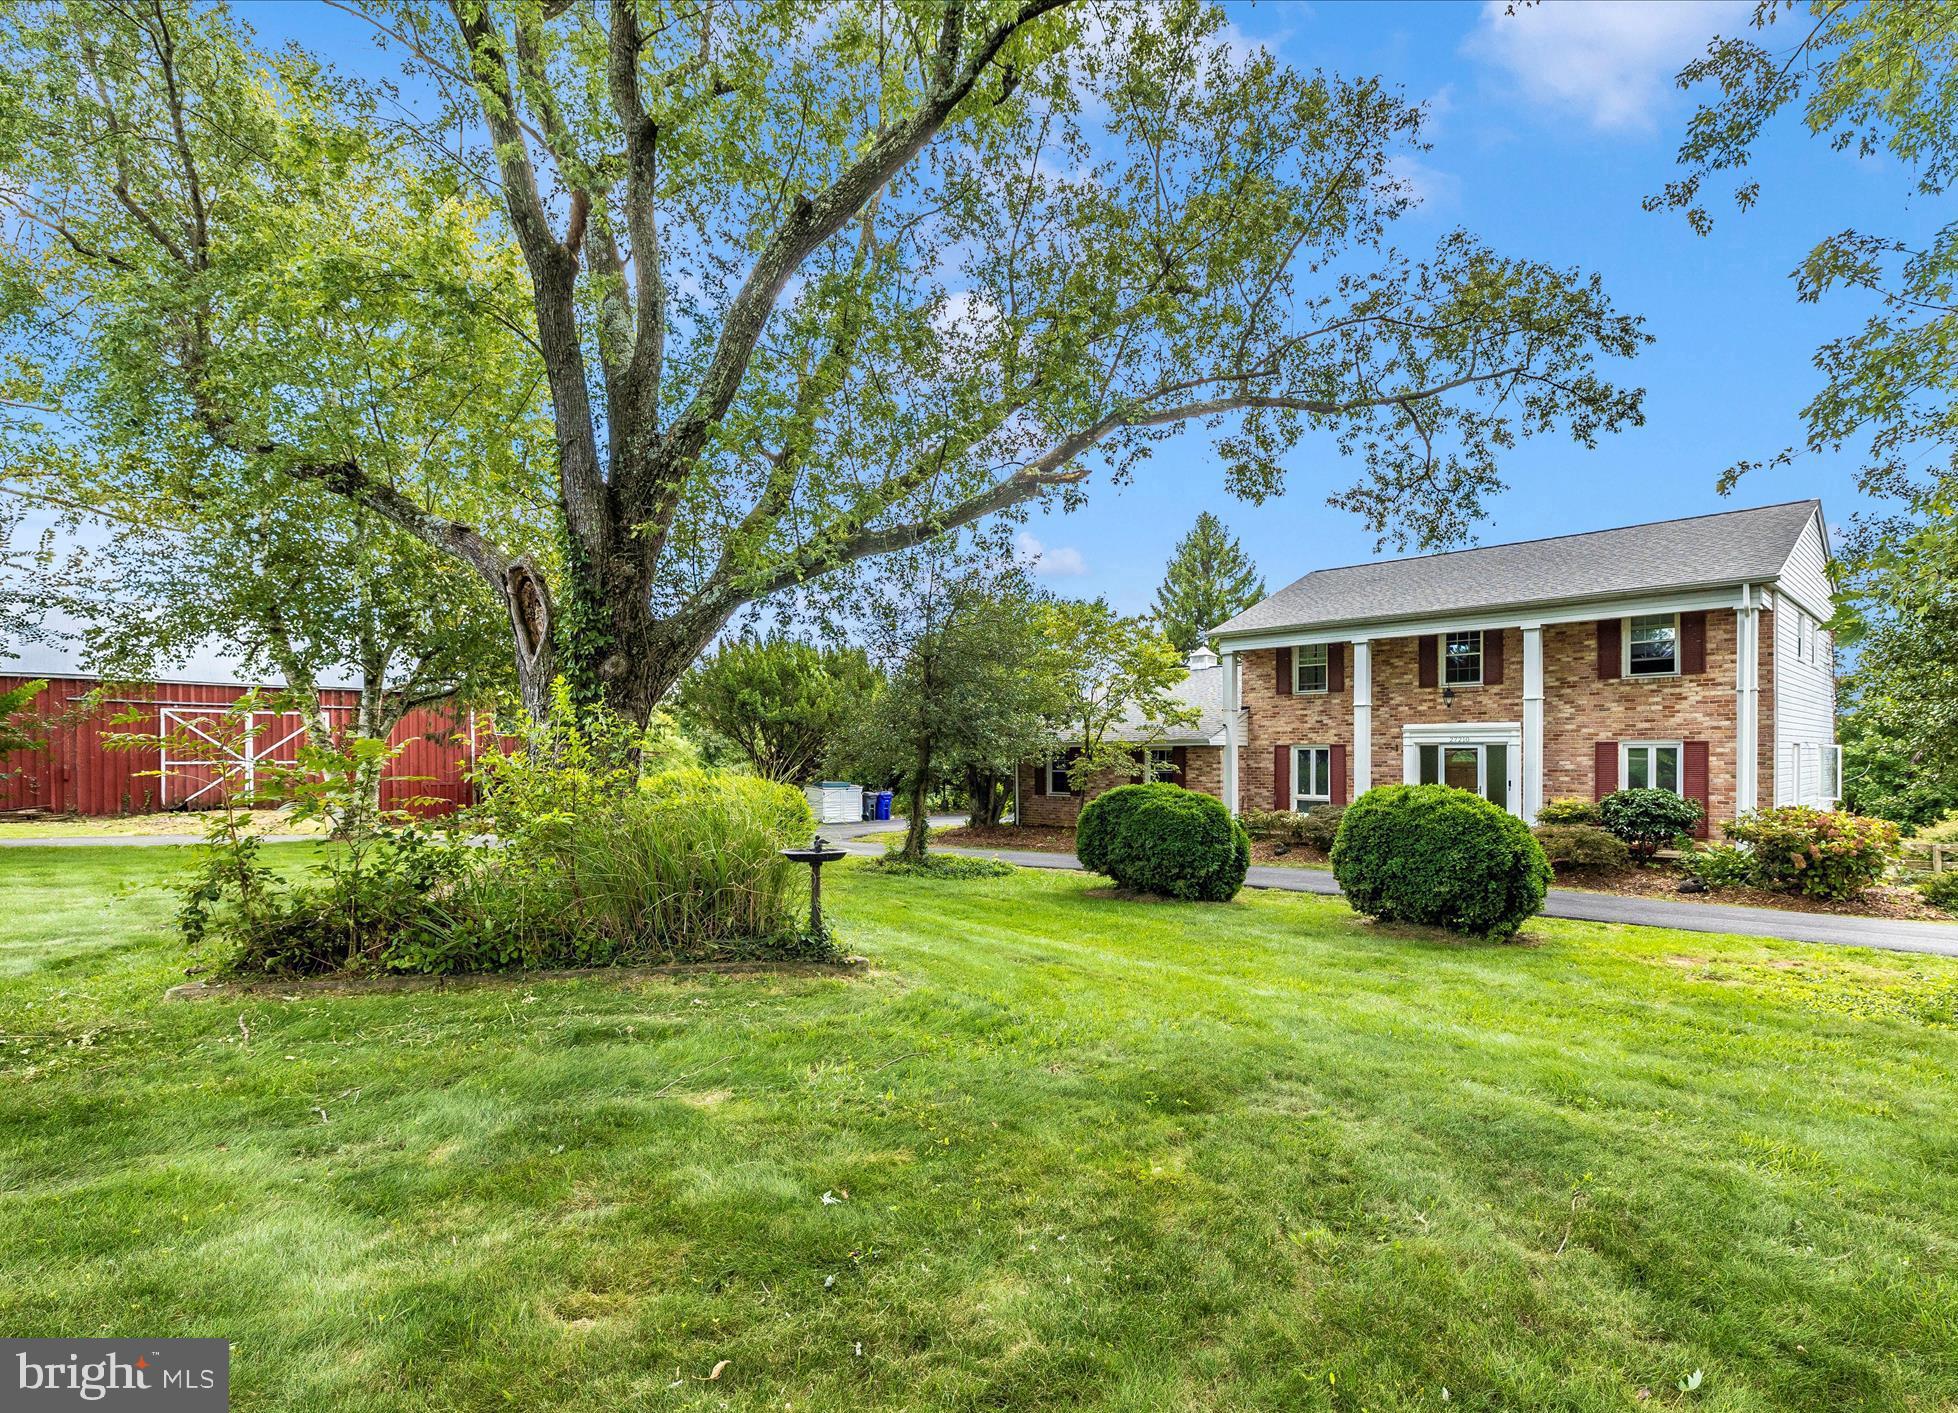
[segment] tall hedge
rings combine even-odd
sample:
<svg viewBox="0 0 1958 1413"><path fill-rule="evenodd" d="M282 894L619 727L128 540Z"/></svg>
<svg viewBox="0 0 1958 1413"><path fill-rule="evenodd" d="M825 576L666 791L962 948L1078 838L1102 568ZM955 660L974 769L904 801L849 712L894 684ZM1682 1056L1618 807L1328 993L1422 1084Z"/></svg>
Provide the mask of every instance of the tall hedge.
<svg viewBox="0 0 1958 1413"><path fill-rule="evenodd" d="M1347 809L1335 840L1331 861L1341 888L1354 909L1380 919L1437 926L1475 936L1506 939L1540 909L1553 872L1543 850L1522 821L1476 794L1440 785L1395 785L1369 790Z"/></svg>
<svg viewBox="0 0 1958 1413"><path fill-rule="evenodd" d="M1174 898L1203 901L1228 901L1240 890L1249 867L1250 841L1244 829L1219 800L1169 783L1120 786L1097 797L1082 810L1077 829L1076 852L1084 867L1106 875L1125 888Z"/></svg>

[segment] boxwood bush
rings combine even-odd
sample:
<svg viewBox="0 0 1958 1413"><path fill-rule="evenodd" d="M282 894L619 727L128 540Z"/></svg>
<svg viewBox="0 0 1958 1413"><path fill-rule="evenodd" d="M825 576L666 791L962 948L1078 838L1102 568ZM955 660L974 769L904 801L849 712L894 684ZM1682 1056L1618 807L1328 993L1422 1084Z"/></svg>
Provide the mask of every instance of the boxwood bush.
<svg viewBox="0 0 1958 1413"><path fill-rule="evenodd" d="M1380 919L1438 926L1461 933L1495 939L1508 937L1540 909L1553 872L1542 848L1521 820L1475 794L1441 785L1396 785L1369 790L1346 810L1331 856L1335 874L1349 902L1357 910Z"/></svg>
<svg viewBox="0 0 1958 1413"><path fill-rule="evenodd" d="M1538 825L1579 825L1600 826L1602 822L1597 802L1577 795L1548 799L1537 812L1536 821Z"/></svg>
<svg viewBox="0 0 1958 1413"><path fill-rule="evenodd" d="M1554 869L1578 872L1601 872L1625 869L1630 866L1630 852L1624 842L1604 829L1592 825L1576 824L1542 824L1532 831Z"/></svg>
<svg viewBox="0 0 1958 1413"><path fill-rule="evenodd" d="M1124 888L1175 898L1204 901L1228 901L1242 887L1250 859L1249 835L1218 799L1168 783L1119 786L1095 798L1082 810L1077 827L1076 852L1084 867L1107 876Z"/></svg>

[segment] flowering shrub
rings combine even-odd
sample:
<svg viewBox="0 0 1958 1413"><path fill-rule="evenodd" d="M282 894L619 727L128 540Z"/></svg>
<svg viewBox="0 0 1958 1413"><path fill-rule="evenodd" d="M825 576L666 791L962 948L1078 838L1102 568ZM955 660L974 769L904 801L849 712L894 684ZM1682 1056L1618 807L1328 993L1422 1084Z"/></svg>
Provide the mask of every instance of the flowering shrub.
<svg viewBox="0 0 1958 1413"><path fill-rule="evenodd" d="M1725 828L1729 838L1750 848L1753 857L1752 882L1760 887L1837 900L1852 898L1880 879L1898 854L1899 826L1890 821L1804 806L1788 806L1752 812Z"/></svg>

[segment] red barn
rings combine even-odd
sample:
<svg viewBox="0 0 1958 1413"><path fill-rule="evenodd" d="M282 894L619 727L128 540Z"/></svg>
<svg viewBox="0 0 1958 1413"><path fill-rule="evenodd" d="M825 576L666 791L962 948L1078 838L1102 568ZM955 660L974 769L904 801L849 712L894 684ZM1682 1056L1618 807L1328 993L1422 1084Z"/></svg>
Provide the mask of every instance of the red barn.
<svg viewBox="0 0 1958 1413"><path fill-rule="evenodd" d="M40 675L0 676L0 693L45 676L48 684L31 705L30 715L54 722L45 748L0 756L0 810L34 809L89 815L139 814L211 807L252 780L263 765L293 762L303 737L296 713L270 710L254 713L244 742L220 746L232 734L218 730L229 708L251 689L241 685L174 682L145 685L105 684L93 677ZM391 743L402 748L390 763L383 785L383 806L445 814L474 800L469 776L477 750L475 714L449 707L413 710L394 730ZM205 738L194 759L179 759L153 744L120 749L104 739L127 734L150 737ZM359 700L356 690L330 688L321 693L330 721L351 723Z"/></svg>

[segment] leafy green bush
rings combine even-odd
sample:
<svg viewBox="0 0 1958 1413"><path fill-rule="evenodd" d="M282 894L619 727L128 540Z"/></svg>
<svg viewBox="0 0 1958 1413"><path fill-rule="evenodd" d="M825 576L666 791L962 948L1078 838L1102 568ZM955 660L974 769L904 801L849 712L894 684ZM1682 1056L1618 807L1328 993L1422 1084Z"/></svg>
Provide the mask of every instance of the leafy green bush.
<svg viewBox="0 0 1958 1413"><path fill-rule="evenodd" d="M1602 821L1598 803L1589 799L1573 796L1554 798L1546 801L1537 813L1536 820L1539 825L1577 825L1600 826Z"/></svg>
<svg viewBox="0 0 1958 1413"><path fill-rule="evenodd" d="M1228 901L1241 889L1249 864L1249 836L1218 799L1166 783L1120 786L1097 797L1081 812L1075 849L1085 868L1107 875L1126 888L1175 898L1205 901Z"/></svg>
<svg viewBox="0 0 1958 1413"><path fill-rule="evenodd" d="M1603 827L1626 842L1635 858L1642 863L1650 860L1658 850L1692 831L1702 819L1702 809L1698 801L1681 796L1671 791L1654 788L1616 790L1598 803L1598 811Z"/></svg>
<svg viewBox="0 0 1958 1413"><path fill-rule="evenodd" d="M756 777L685 769L638 780L634 732L600 717L577 722L566 703L558 725L534 729L521 751L490 754L483 770L484 806L461 823L496 836L486 848L389 820L375 821L322 848L311 883L266 868L235 822L219 825L186 899L181 921L187 938L225 943L214 964L221 971L263 973L387 970L436 973L743 957L820 957L834 954L830 939L809 934L799 919L807 876L778 851L808 841L816 826L801 791Z"/></svg>
<svg viewBox="0 0 1958 1413"><path fill-rule="evenodd" d="M1854 898L1880 879L1898 856L1901 829L1890 821L1804 806L1787 806L1752 812L1725 828L1729 838L1748 847L1752 856L1752 880L1756 886L1834 900Z"/></svg>
<svg viewBox="0 0 1958 1413"><path fill-rule="evenodd" d="M1942 872L1925 876L1917 885L1921 895L1927 903L1958 917L1958 870L1947 870Z"/></svg>
<svg viewBox="0 0 1958 1413"><path fill-rule="evenodd" d="M1330 853L1346 807L1327 804L1314 806L1302 816L1296 834L1297 842L1324 853Z"/></svg>
<svg viewBox="0 0 1958 1413"><path fill-rule="evenodd" d="M1369 790L1347 809L1332 852L1333 867L1343 892L1355 909L1383 920L1428 924L1486 938L1507 938L1540 909L1553 872L1541 846L1519 819L1475 794L1441 785L1396 785Z"/></svg>
<svg viewBox="0 0 1958 1413"><path fill-rule="evenodd" d="M1682 854L1680 867L1709 890L1751 885L1754 880L1754 857L1750 851L1732 843L1689 849Z"/></svg>
<svg viewBox="0 0 1958 1413"><path fill-rule="evenodd" d="M1538 825L1532 832L1554 869L1578 872L1599 872L1620 870L1630 866L1629 850L1623 841L1602 828L1581 824Z"/></svg>

